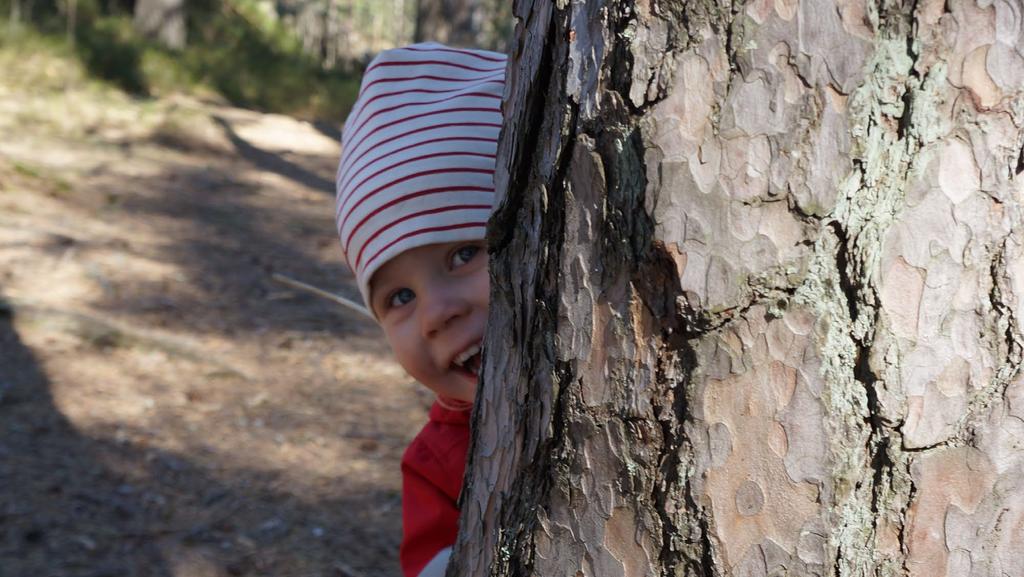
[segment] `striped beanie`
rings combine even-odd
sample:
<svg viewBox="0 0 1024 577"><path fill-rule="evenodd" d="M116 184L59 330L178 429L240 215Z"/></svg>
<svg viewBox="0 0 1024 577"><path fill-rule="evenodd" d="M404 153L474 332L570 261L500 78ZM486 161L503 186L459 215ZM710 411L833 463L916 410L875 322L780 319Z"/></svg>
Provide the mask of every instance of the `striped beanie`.
<svg viewBox="0 0 1024 577"><path fill-rule="evenodd" d="M451 48L435 43L423 43L381 52L366 68L358 98L343 128L341 157L336 180L336 222L346 261L353 271L365 302L369 305L369 281L378 267L405 251L424 245L484 238L489 217L495 203L494 176L497 141L502 122L501 107L506 57L499 53Z"/></svg>

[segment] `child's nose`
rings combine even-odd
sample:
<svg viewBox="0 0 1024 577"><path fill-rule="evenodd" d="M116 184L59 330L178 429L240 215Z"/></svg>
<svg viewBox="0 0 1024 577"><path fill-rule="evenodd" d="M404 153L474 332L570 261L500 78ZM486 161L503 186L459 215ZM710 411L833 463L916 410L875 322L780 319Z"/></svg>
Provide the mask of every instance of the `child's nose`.
<svg viewBox="0 0 1024 577"><path fill-rule="evenodd" d="M421 305L422 314L421 318L422 332L425 337L432 337L442 331L454 320L465 314L468 308L468 303L457 295L449 291L441 291L440 293L431 295Z"/></svg>

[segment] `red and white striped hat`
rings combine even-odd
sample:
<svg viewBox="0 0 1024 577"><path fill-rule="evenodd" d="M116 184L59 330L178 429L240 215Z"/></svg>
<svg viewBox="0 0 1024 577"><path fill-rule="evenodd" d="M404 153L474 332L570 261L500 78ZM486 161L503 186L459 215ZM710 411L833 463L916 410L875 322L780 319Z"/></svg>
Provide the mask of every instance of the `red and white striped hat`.
<svg viewBox="0 0 1024 577"><path fill-rule="evenodd" d="M433 42L384 51L371 62L363 77L359 96L343 128L341 157L336 180L336 219L341 245L365 301L369 305L369 279L380 266L402 252L423 245L485 238L486 224L495 203L494 176L497 141L502 122L501 109L506 57L500 53L450 48Z"/></svg>

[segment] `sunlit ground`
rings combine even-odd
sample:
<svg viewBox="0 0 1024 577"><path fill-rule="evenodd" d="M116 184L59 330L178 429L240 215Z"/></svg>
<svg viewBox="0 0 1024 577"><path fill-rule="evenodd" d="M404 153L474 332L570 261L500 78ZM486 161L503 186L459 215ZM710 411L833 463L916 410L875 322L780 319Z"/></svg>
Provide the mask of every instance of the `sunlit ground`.
<svg viewBox="0 0 1024 577"><path fill-rule="evenodd" d="M332 221L336 136L306 123L178 96L140 101L86 77L75 62L38 49L4 45L0 53L0 249L0 365L0 575L134 575L187 577L213 575L395 575L400 520L398 458L423 420L429 399L391 360L377 328L328 304L273 283L270 272L281 272L352 295L357 294L340 261Z"/></svg>

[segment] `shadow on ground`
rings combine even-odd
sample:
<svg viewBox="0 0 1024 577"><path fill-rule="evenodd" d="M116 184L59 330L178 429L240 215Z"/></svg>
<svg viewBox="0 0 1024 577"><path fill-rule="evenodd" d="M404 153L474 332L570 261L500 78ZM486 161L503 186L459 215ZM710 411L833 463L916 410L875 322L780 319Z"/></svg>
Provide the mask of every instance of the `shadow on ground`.
<svg viewBox="0 0 1024 577"><path fill-rule="evenodd" d="M182 165L157 176L136 177L121 176L106 189L118 199L109 210L111 215L146 221L167 231L167 240L152 257L175 263L186 275L177 283L133 282L131 286L111 291L90 306L172 329L185 326L228 336L254 331L319 333L346 339L346 345L368 352L380 352L378 327L373 322L321 298L298 292L271 279L273 273L281 273L361 301L351 274L341 261L331 203L310 195L333 193L333 183L283 155L266 151L244 141L223 118L215 117L242 160L224 163L223 159L201 165ZM267 174L277 175L285 181L267 182ZM122 249L130 252L135 248L123 245Z"/></svg>
<svg viewBox="0 0 1024 577"><path fill-rule="evenodd" d="M295 162L285 159L282 155L265 151L242 138L238 134L227 120L219 116L213 116L214 120L221 128L240 156L249 161L260 169L277 174L293 181L298 184L330 194L334 193L334 182L323 177Z"/></svg>
<svg viewBox="0 0 1024 577"><path fill-rule="evenodd" d="M50 384L31 351L24 346L13 326L12 311L0 307L0 488L0 573L6 577L38 575L145 575L168 577L172 575L159 548L149 536L147 517L159 514L156 496L132 494L127 478L102 463L123 450L79 436L55 406L49 390ZM103 527L105 535L96 535L96 526Z"/></svg>
<svg viewBox="0 0 1024 577"><path fill-rule="evenodd" d="M377 577L396 574L399 528L398 461L401 450L425 416L424 401L391 361L377 325L325 301L278 284L269 276L275 271L358 298L352 278L341 262L334 229L328 156L266 150L244 139L228 119L218 125L228 145L193 146L192 141L67 139L28 134L0 158L6 236L0 254L0 289L16 306L0 309L0 577L165 577L286 576ZM4 168L17 162L49 168L66 186Z"/></svg>
<svg viewBox="0 0 1024 577"><path fill-rule="evenodd" d="M311 561L322 561L325 551L336 558L330 574L340 577L356 575L348 564L352 558L393 556L393 543L382 542L379 536L360 529L377 514L373 503L392 502L397 506L397 496L367 486L345 498L311 502L278 488L282 483L271 474L253 470L231 470L229 485L190 457L146 447L144 443L84 435L74 429L54 403L46 373L20 338L10 310L0 307L0 488L0 575L7 577L166 577L181 575L313 575ZM349 520L342 525L336 522L339 514Z"/></svg>

